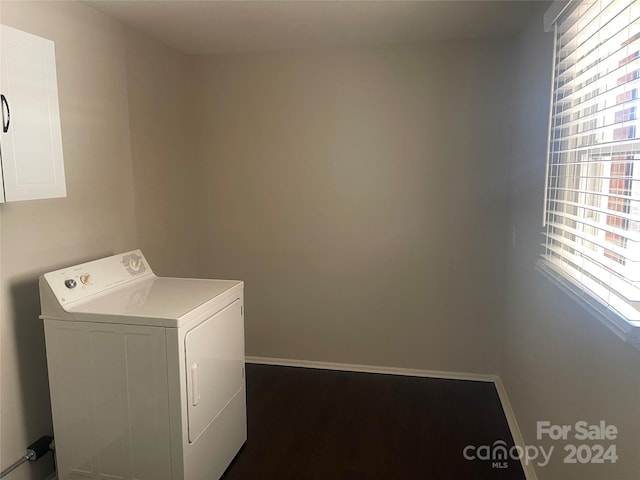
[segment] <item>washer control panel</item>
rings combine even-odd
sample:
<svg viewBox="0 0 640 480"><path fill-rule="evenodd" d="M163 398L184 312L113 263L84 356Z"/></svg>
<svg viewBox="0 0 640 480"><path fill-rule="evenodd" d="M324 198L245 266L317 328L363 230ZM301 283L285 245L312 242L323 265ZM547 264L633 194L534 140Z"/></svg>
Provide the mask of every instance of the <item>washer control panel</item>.
<svg viewBox="0 0 640 480"><path fill-rule="evenodd" d="M128 282L154 275L140 249L128 252L43 274L42 278L49 284L61 305L68 304Z"/></svg>

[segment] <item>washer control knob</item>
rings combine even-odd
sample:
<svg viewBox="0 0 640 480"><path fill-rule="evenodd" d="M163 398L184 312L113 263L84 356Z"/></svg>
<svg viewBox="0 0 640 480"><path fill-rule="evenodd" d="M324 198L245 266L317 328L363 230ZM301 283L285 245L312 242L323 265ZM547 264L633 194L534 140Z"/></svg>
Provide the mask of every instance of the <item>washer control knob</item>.
<svg viewBox="0 0 640 480"><path fill-rule="evenodd" d="M139 272L141 267L141 262L140 258L131 258L129 261L129 266L133 272Z"/></svg>
<svg viewBox="0 0 640 480"><path fill-rule="evenodd" d="M67 288L71 289L75 288L77 284L75 280L73 279L66 279L64 283Z"/></svg>
<svg viewBox="0 0 640 480"><path fill-rule="evenodd" d="M89 284L90 280L90 276L89 274L85 274L80 276L80 281L81 279L82 284L86 285Z"/></svg>

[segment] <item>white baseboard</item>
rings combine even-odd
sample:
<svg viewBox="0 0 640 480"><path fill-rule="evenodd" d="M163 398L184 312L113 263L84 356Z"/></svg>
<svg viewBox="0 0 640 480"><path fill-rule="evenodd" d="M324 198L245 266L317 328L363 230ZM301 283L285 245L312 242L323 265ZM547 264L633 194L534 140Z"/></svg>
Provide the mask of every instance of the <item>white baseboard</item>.
<svg viewBox="0 0 640 480"><path fill-rule="evenodd" d="M246 363L257 364L281 366L287 366L320 369L356 372L385 374L407 376L448 379L493 382L495 381L495 375L459 372L449 372L432 370L412 369L371 365L341 363L325 362L304 360L246 356Z"/></svg>
<svg viewBox="0 0 640 480"><path fill-rule="evenodd" d="M367 365L326 362L265 357L247 356L245 359L246 363L267 365L299 367L354 372L372 373L433 378L490 382L494 383L515 444L523 449L525 444L514 412L503 384L499 376L490 374L438 371L432 370L412 369ZM521 464L527 480L538 480L535 470L531 464L526 464L521 460Z"/></svg>
<svg viewBox="0 0 640 480"><path fill-rule="evenodd" d="M53 473L44 480L57 480L57 476L55 472Z"/></svg>
<svg viewBox="0 0 640 480"><path fill-rule="evenodd" d="M495 380L494 383L500 399L515 445L521 448L525 449L525 443L514 412L510 402L505 388L499 376L495 376ZM521 464L527 480L537 480L537 475L532 464L526 463L521 458Z"/></svg>

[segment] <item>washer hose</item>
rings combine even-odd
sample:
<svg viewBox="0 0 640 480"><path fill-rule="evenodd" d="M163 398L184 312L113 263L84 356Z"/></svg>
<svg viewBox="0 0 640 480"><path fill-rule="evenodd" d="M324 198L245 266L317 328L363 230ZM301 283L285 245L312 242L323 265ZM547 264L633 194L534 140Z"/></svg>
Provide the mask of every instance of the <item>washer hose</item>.
<svg viewBox="0 0 640 480"><path fill-rule="evenodd" d="M25 462L30 461L35 461L50 451L50 445L54 438L50 436L44 436L27 447L27 452L24 456L0 473L0 479L5 477Z"/></svg>

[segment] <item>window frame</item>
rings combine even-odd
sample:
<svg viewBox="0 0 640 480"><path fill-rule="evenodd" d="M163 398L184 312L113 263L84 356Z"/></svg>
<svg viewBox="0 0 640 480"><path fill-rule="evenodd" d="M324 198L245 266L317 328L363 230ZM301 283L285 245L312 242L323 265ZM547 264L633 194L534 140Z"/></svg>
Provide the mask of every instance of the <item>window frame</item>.
<svg viewBox="0 0 640 480"><path fill-rule="evenodd" d="M632 175L616 176L612 174L616 152L613 146L608 160L603 160L607 155L605 150L599 149L595 157L590 148L583 151L576 149L576 156L583 155L587 161L583 164L584 159L572 164L565 163L565 173L556 177L552 186L552 169L564 165L560 162L555 163L551 159L555 152L554 121L558 48L558 24L579 6L580 0L555 1L544 15L545 31L553 31L553 57L549 114L549 127L547 143L547 160L545 172L543 226L547 228L543 235L545 239L544 252L536 263L536 269L605 325L620 338L640 350L640 322L628 319L622 312L629 308L630 300L623 302L617 300L617 296L612 294L611 282L598 276L601 272L586 272L583 262L581 267L576 268L568 261L561 269L556 264L570 257L562 246L558 261L551 262L549 251L549 201L558 201L558 197L550 198L550 191L565 191L564 195L576 195L575 206L562 206L562 213L566 214L567 209L575 208L580 230L590 229L589 223L605 223L610 226L611 211L623 213L626 207L623 198L617 196L621 183L629 191L637 180L640 185L640 156L617 163L634 162L638 164ZM614 233L610 235L602 228L603 242L592 243L591 239L601 237L600 232L596 235L583 233L577 236L583 251L575 250L581 258L585 248L601 251L602 257L621 264L615 270L625 272L625 264L616 250L628 249L620 236L621 248L607 249L607 241L615 245L618 236ZM600 213L595 209L596 205L585 200L589 197L598 198ZM596 218L594 222L580 221L588 218L584 213L590 207L594 208L588 216ZM578 186L573 193L568 187L571 178L578 182ZM563 234L572 229L563 222L561 230ZM598 175L591 175L594 167L603 169ZM595 191L588 186L588 182L599 185ZM640 110L640 100L636 99L637 103L631 106ZM572 174L567 174L569 164L574 169ZM611 279L611 267L602 267L602 272L608 269ZM640 143L640 136L634 138L633 143ZM611 173L604 176L604 169ZM590 280L591 275L599 281ZM592 246L585 247L585 241ZM585 168L590 173L583 174ZM573 251L573 246L565 249ZM640 223L640 214L636 220ZM627 273L631 267L626 266ZM601 208L604 203L607 208ZM635 247L640 249L640 243ZM621 277L626 278L622 272Z"/></svg>

